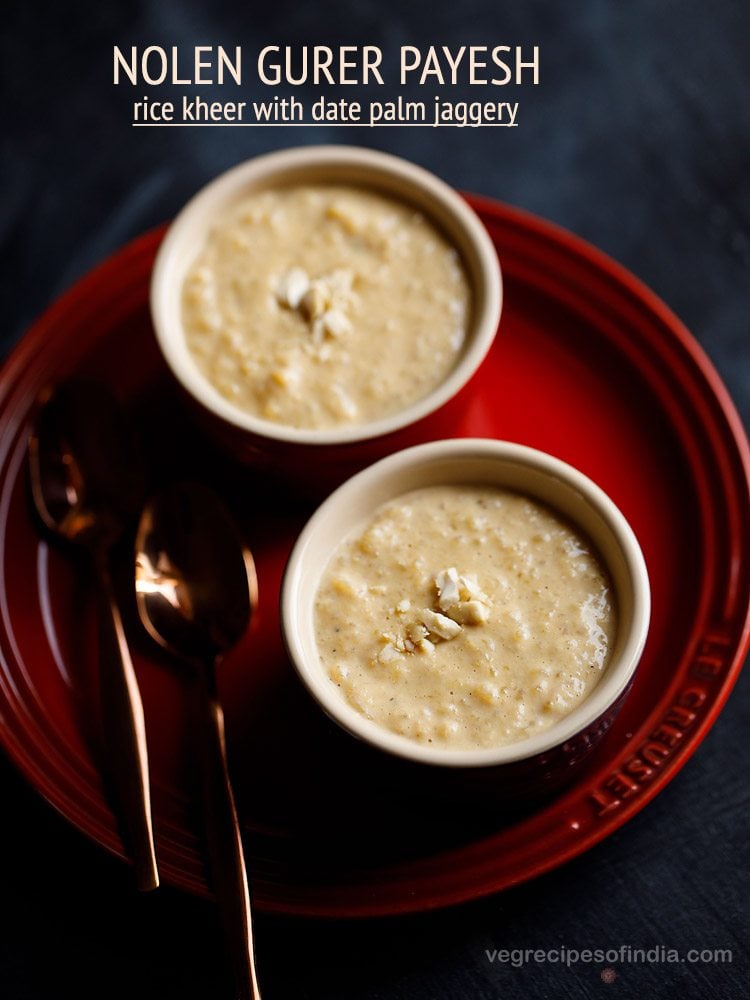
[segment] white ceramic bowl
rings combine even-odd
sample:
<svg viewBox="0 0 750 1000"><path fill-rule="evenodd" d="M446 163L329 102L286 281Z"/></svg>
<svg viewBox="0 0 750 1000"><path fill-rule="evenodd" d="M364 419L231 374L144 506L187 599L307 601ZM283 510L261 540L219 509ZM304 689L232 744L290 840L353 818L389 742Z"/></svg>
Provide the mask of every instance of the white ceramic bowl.
<svg viewBox="0 0 750 1000"><path fill-rule="evenodd" d="M455 397L474 375L492 344L500 318L502 295L500 267L492 242L476 214L452 188L425 170L402 159L376 151L347 146L312 146L281 151L246 161L209 183L183 208L170 227L156 257L151 284L151 312L158 343L172 373L185 390L202 408L233 431L246 434L257 450L269 443L314 446L339 446L389 435L433 414ZM181 321L181 297L184 278L216 220L226 208L252 191L284 184L334 182L371 188L414 206L438 226L461 255L472 288L473 308L464 350L446 379L426 396L402 410L372 422L327 429L299 429L272 422L243 411L224 398L202 374L188 348Z"/></svg>
<svg viewBox="0 0 750 1000"><path fill-rule="evenodd" d="M637 539L622 514L601 489L576 469L549 455L517 444L481 439L434 441L389 456L345 482L321 505L302 531L288 562L281 595L282 628L289 655L307 689L323 710L345 730L375 747L412 761L455 768L484 768L539 758L546 767L551 758L544 755L556 747L574 747L574 737L582 735L587 749L608 727L634 674L646 640L650 614L650 589L646 567ZM593 542L609 572L616 595L619 623L610 661L596 688L578 708L542 733L504 747L474 750L454 750L417 744L370 721L350 706L321 666L314 635L314 605L319 583L330 557L342 539L366 525L377 507L411 490L433 485L461 483L492 485L519 491L541 500L576 524Z"/></svg>

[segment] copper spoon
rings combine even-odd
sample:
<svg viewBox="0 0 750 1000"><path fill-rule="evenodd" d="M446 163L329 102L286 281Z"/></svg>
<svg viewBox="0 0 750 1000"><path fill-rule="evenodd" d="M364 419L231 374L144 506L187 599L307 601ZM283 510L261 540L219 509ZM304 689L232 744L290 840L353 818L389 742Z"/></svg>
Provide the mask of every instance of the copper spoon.
<svg viewBox="0 0 750 1000"><path fill-rule="evenodd" d="M117 812L125 845L133 860L139 889L150 890L159 885L152 826L146 738L142 703L111 579L109 553L128 523L137 516L143 493L143 477L140 461L126 419L116 400L102 386L82 381L72 381L62 384L44 400L29 442L29 467L33 499L42 522L52 532L88 550L98 581L99 673L102 722Z"/></svg>
<svg viewBox="0 0 750 1000"><path fill-rule="evenodd" d="M255 966L249 892L241 837L227 763L223 714L216 687L216 667L226 652L237 643L247 629L257 600L257 585L253 559L242 542L227 511L211 491L194 483L169 487L147 505L142 515L136 541L136 597L141 620L154 640L192 667L201 691L201 726L205 825L212 881L225 928L239 998L261 1000Z"/></svg>

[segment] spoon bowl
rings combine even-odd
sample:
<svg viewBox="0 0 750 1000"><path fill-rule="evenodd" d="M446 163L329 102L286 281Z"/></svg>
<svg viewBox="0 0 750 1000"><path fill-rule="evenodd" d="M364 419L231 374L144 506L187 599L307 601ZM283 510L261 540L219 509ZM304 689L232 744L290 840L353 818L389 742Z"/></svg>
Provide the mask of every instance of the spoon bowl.
<svg viewBox="0 0 750 1000"><path fill-rule="evenodd" d="M142 514L136 545L136 597L142 622L151 636L163 647L181 658L201 663L215 661L238 642L248 627L257 598L257 581L252 557L243 544L229 515L210 490L196 484L183 484L169 488L147 506Z"/></svg>
<svg viewBox="0 0 750 1000"><path fill-rule="evenodd" d="M103 386L83 380L71 380L44 395L29 445L30 482L35 506L45 528L69 541L86 545L91 549L108 548L120 537L125 526L137 516L145 493L142 465L135 441L120 405Z"/></svg>

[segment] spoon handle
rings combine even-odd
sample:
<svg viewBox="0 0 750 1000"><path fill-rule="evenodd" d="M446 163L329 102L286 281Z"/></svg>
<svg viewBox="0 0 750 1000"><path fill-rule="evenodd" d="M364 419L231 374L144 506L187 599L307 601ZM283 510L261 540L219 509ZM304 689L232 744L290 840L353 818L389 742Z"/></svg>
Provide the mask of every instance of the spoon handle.
<svg viewBox="0 0 750 1000"><path fill-rule="evenodd" d="M155 889L160 883L155 853L151 811L146 735L142 702L107 564L106 553L98 553L96 562L99 590L99 668L100 696L105 743L112 780L112 793L116 800L123 838L135 869L138 888L143 891Z"/></svg>
<svg viewBox="0 0 750 1000"><path fill-rule="evenodd" d="M217 694L213 667L208 667L203 676L203 755L204 804L206 833L212 882L225 931L234 973L238 1000L261 1000L255 966L253 936L248 882L241 837L233 793L228 773L223 712Z"/></svg>

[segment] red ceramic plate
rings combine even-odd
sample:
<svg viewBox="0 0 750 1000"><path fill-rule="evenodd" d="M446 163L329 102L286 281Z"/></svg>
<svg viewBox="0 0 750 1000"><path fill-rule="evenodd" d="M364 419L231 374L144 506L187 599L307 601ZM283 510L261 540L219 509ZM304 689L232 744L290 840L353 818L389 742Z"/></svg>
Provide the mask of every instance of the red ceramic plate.
<svg viewBox="0 0 750 1000"><path fill-rule="evenodd" d="M269 911L339 917L393 914L439 907L491 893L549 870L606 837L649 801L677 773L714 722L739 672L747 644L750 589L750 514L747 440L719 378L695 342L665 306L621 267L564 231L507 207L476 200L504 267L506 295L502 329L458 435L499 437L541 448L579 467L607 491L628 517L642 544L653 585L653 620L648 645L632 693L592 764L563 795L521 816L420 808L383 784L372 761L362 762L349 738L330 727L303 694L282 651L277 614L278 589L285 560L310 507L220 458L193 432L157 353L148 318L147 281L161 232L139 238L79 283L38 322L7 362L0 383L0 702L2 743L29 781L67 818L95 841L120 855L121 844L101 787L95 687L95 644L87 573L65 552L41 540L27 501L25 446L35 398L43 386L74 371L110 383L142 427L153 481L184 475L212 482L234 508L257 558L262 603L249 635L220 671L233 771L258 906ZM130 617L130 633L147 716L159 856L164 880L196 892L206 892L196 821L190 683L148 643Z"/></svg>

